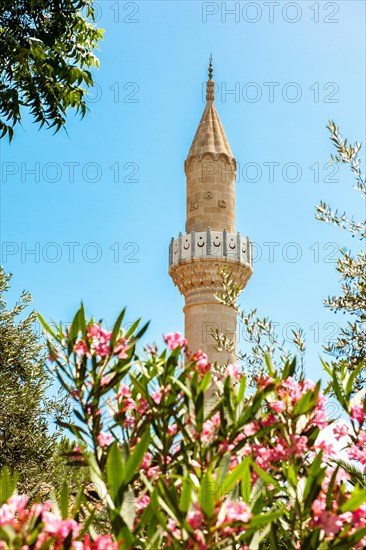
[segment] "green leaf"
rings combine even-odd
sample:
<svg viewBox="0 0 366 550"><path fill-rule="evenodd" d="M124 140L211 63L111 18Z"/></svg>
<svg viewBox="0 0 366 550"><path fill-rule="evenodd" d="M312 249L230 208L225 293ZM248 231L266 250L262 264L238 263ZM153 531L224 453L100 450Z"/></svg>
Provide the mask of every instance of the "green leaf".
<svg viewBox="0 0 366 550"><path fill-rule="evenodd" d="M217 478L217 481L220 487L223 484L228 472L230 464L230 453L225 453L220 462L219 470Z"/></svg>
<svg viewBox="0 0 366 550"><path fill-rule="evenodd" d="M251 457L247 456L242 460L227 477L224 484L225 493L230 492L237 482L241 480L244 475L247 476L247 470L248 466L251 461Z"/></svg>
<svg viewBox="0 0 366 550"><path fill-rule="evenodd" d="M192 482L189 476L185 476L187 477L183 478L181 493L179 504L179 507L181 511L185 514L189 509L191 500L192 488Z"/></svg>
<svg viewBox="0 0 366 550"><path fill-rule="evenodd" d="M357 486L356 486L347 502L342 505L341 510L342 513L345 512L353 511L360 507L365 501L366 503L366 490Z"/></svg>
<svg viewBox="0 0 366 550"><path fill-rule="evenodd" d="M261 541L270 533L271 526L271 522L263 529L257 529L254 533L253 538L252 538L249 546L249 550L257 550L261 547L260 545ZM275 546L271 546L271 550L275 550L276 548ZM271 543L272 545L272 540Z"/></svg>
<svg viewBox="0 0 366 550"><path fill-rule="evenodd" d="M347 407L346 402L344 398L343 391L338 381L336 372L333 372L333 376L331 385L337 398L339 402L346 411Z"/></svg>
<svg viewBox="0 0 366 550"><path fill-rule="evenodd" d="M244 397L246 389L247 384L247 380L246 376L242 376L241 380L240 381L239 387L237 395L237 402L239 405L242 401Z"/></svg>
<svg viewBox="0 0 366 550"><path fill-rule="evenodd" d="M336 542L332 548L335 550L349 550L355 548L355 545L359 542L360 542L362 538L366 536L366 528L362 528L358 530L352 535L339 542Z"/></svg>
<svg viewBox="0 0 366 550"><path fill-rule="evenodd" d="M112 332L110 343L111 349L114 347L115 343L120 332L121 326L125 315L126 309L125 307L119 315L114 325Z"/></svg>
<svg viewBox="0 0 366 550"><path fill-rule="evenodd" d="M85 318L85 314L83 304L82 304L76 314L73 320L69 331L68 338L68 353L70 354L72 351L76 340L80 331L82 332L84 339L85 337L85 329L86 329L85 325L86 323Z"/></svg>
<svg viewBox="0 0 366 550"><path fill-rule="evenodd" d="M135 339L138 340L143 336L150 324L150 321L149 321L140 329L141 330L137 332L135 336Z"/></svg>
<svg viewBox="0 0 366 550"><path fill-rule="evenodd" d="M61 514L62 519L66 519L68 517L69 507L69 488L68 484L66 480L64 480L62 486L60 494L60 503L59 501Z"/></svg>
<svg viewBox="0 0 366 550"><path fill-rule="evenodd" d="M151 437L149 430L147 430L141 438L141 440L136 446L132 455L128 459L126 466L125 475L125 484L129 483L139 468L143 460L145 453L146 453L150 443Z"/></svg>
<svg viewBox="0 0 366 550"><path fill-rule="evenodd" d="M265 363L270 376L273 378L277 377L276 376L276 373L273 362L271 356L266 353L264 356Z"/></svg>
<svg viewBox="0 0 366 550"><path fill-rule="evenodd" d="M125 464L117 441L114 441L109 450L107 462L107 475L109 490L114 503L118 508L123 504L123 495L125 487Z"/></svg>
<svg viewBox="0 0 366 550"><path fill-rule="evenodd" d="M358 376L363 369L365 365L364 366L364 361L361 361L358 366L354 369L350 376L345 388L346 395L348 398L351 394L353 390L354 381Z"/></svg>
<svg viewBox="0 0 366 550"><path fill-rule="evenodd" d="M279 488L278 483L275 479L266 472L256 464L254 460L252 460L251 464L253 468L263 480L266 484L270 484L277 488Z"/></svg>
<svg viewBox="0 0 366 550"><path fill-rule="evenodd" d="M249 526L250 528L255 527L261 526L272 522L276 519L280 517L284 514L284 510L274 510L276 511L269 512L267 513L254 516L251 518Z"/></svg>
<svg viewBox="0 0 366 550"><path fill-rule="evenodd" d="M321 450L315 458L309 470L304 489L303 496L303 501L307 507L311 505L311 504L318 495L320 491L322 481L325 475L325 469L326 468L322 467L323 454Z"/></svg>
<svg viewBox="0 0 366 550"><path fill-rule="evenodd" d="M199 386L199 390L197 391L201 391L204 393L207 389L210 383L211 379L211 373L209 372L207 372L204 376Z"/></svg>
<svg viewBox="0 0 366 550"><path fill-rule="evenodd" d="M338 473L339 469L339 466L337 466L334 471L331 477L331 478L327 492L326 497L326 509L328 510L332 510L333 508L334 497L333 494L334 486L336 481L336 477Z"/></svg>
<svg viewBox="0 0 366 550"><path fill-rule="evenodd" d="M139 325L141 321L141 318L140 318L134 322L126 333L125 337L127 338L131 337L136 330Z"/></svg>
<svg viewBox="0 0 366 550"><path fill-rule="evenodd" d="M37 316L39 320L45 331L46 332L52 336L55 340L59 340L58 339L55 333L47 323L44 319L40 313L38 313Z"/></svg>
<svg viewBox="0 0 366 550"><path fill-rule="evenodd" d="M251 475L249 465L249 461L248 461L242 472L241 481L241 494L243 501L247 504L251 503L250 502L250 498L252 489L251 479Z"/></svg>
<svg viewBox="0 0 366 550"><path fill-rule="evenodd" d="M318 382L314 390L308 390L300 399L297 403L294 409L294 416L305 414L313 408L317 400L318 395L320 387L320 382Z"/></svg>
<svg viewBox="0 0 366 550"><path fill-rule="evenodd" d="M201 509L208 518L212 518L214 512L215 506L215 500L214 496L218 491L218 486L213 479L211 470L209 469L205 474L202 479L199 492L199 501Z"/></svg>
<svg viewBox="0 0 366 550"><path fill-rule="evenodd" d="M1 471L0 476L0 504L1 504L11 497L15 491L18 478L18 474L16 473L11 474L9 469L6 465Z"/></svg>

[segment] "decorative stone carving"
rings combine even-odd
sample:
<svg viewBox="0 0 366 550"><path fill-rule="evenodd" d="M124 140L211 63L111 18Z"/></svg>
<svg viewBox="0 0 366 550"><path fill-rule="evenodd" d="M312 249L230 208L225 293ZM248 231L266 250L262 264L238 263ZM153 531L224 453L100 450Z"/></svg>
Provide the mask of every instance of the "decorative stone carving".
<svg viewBox="0 0 366 550"><path fill-rule="evenodd" d="M229 268L234 282L239 288L243 289L246 285L253 272L252 266L234 261L217 261L213 258L207 258L179 264L171 266L169 273L181 294L186 297L186 302L193 301L196 293L201 297L205 293L212 298L213 293L222 291L222 280L219 274L220 270L225 266Z"/></svg>
<svg viewBox="0 0 366 550"><path fill-rule="evenodd" d="M213 196L211 191L207 191L205 194L205 198L207 199L211 199L212 197Z"/></svg>
<svg viewBox="0 0 366 550"><path fill-rule="evenodd" d="M218 202L218 206L221 208L226 208L227 206L227 204L225 200L219 200Z"/></svg>
<svg viewBox="0 0 366 550"><path fill-rule="evenodd" d="M191 211L197 209L198 209L199 205L199 203L196 199L195 201L192 201L191 204L190 209Z"/></svg>
<svg viewBox="0 0 366 550"><path fill-rule="evenodd" d="M230 260L245 264L247 264L252 267L252 246L248 237L244 237L239 233L228 233L226 230L222 231L214 231L209 229L203 232L195 232L185 235L181 235L176 239L172 239L170 246L169 265L172 266L181 263L197 259L203 259L210 258L222 261Z"/></svg>

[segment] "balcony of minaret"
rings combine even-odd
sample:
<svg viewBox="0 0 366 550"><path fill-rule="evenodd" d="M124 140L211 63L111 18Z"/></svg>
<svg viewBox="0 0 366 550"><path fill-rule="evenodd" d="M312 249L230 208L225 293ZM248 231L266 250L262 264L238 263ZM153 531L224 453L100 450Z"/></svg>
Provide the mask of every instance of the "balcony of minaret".
<svg viewBox="0 0 366 550"><path fill-rule="evenodd" d="M169 252L169 273L182 294L187 298L194 291L218 292L222 285L222 280L219 272L225 266L229 269L236 284L243 290L253 272L252 253L252 244L249 237L244 237L239 233L230 233L226 231L214 231L209 228L205 231L194 231L185 235L179 234L178 238L171 240Z"/></svg>

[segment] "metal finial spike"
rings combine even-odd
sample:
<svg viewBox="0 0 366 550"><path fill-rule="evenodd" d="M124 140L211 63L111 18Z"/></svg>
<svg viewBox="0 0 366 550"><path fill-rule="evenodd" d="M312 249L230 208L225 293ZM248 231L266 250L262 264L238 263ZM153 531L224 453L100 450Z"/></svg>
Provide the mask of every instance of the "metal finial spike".
<svg viewBox="0 0 366 550"><path fill-rule="evenodd" d="M209 68L208 72L209 80L212 80L213 78L213 68L212 53L210 54L209 63Z"/></svg>

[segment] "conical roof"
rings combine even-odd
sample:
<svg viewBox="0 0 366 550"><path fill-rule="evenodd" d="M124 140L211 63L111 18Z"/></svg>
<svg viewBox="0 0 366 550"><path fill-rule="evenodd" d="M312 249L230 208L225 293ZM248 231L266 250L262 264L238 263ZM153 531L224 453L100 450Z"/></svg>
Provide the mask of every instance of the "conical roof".
<svg viewBox="0 0 366 550"><path fill-rule="evenodd" d="M212 78L212 61L210 58L209 79L207 82L206 105L186 160L193 156L201 156L206 153L219 154L225 154L229 159L234 158L223 127L218 114L214 105L214 82Z"/></svg>

